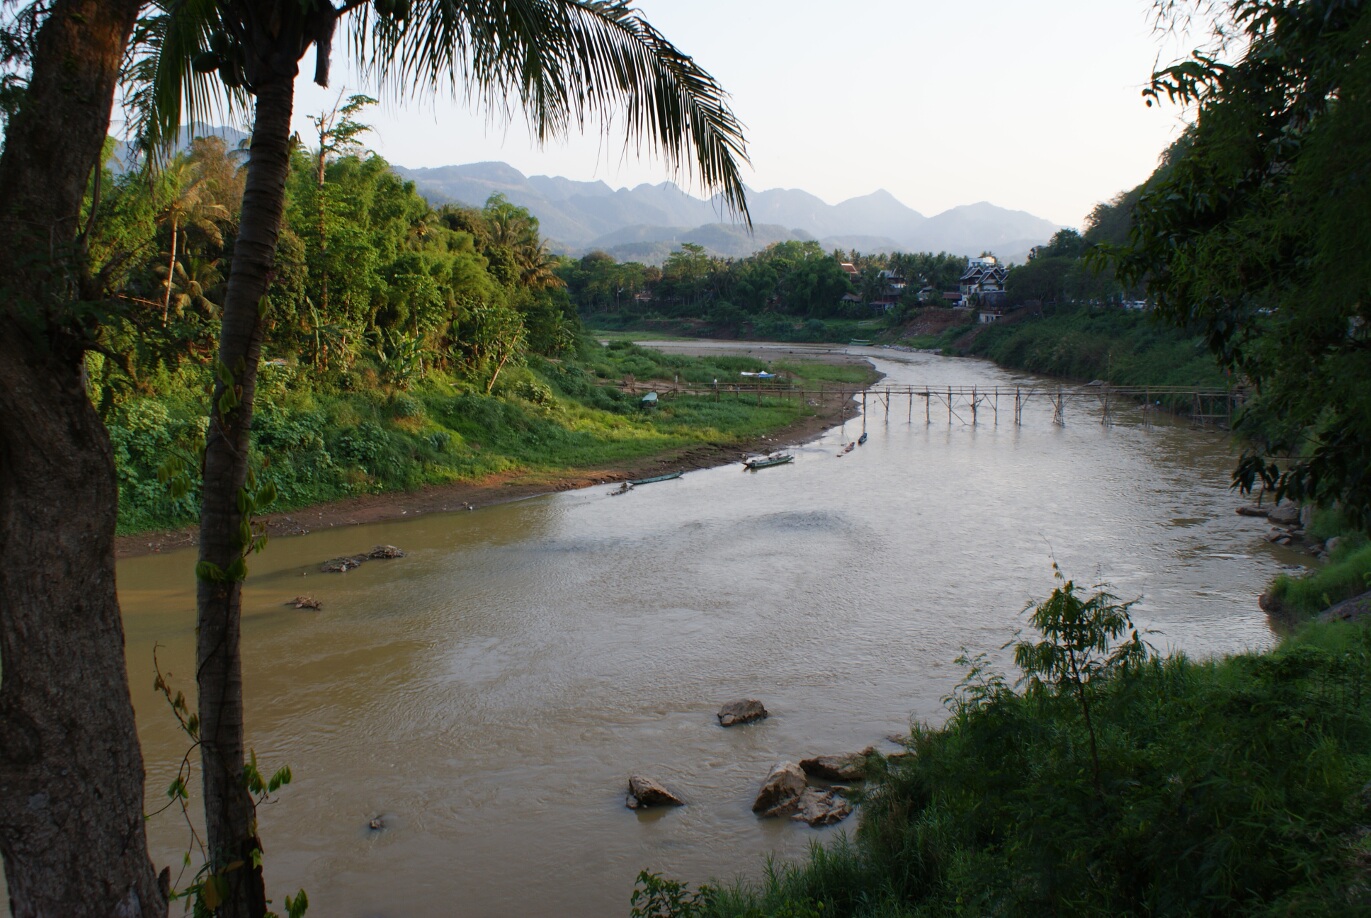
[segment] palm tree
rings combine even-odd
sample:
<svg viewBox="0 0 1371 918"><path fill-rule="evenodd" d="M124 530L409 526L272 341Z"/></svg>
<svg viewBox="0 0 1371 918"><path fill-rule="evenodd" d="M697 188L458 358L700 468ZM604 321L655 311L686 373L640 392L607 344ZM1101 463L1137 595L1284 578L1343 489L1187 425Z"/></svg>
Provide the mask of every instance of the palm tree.
<svg viewBox="0 0 1371 918"><path fill-rule="evenodd" d="M215 65L227 86L246 89L255 99L254 127L238 236L227 288L204 463L198 573L198 674L202 773L212 880L222 897L219 913L231 917L264 915L265 901L252 801L244 784L243 712L239 637L242 582L252 541L250 496L245 499L254 396L267 293L281 222L289 163L294 80L307 49L315 48L314 81L327 84L335 28L342 18L361 69L383 90L452 89L504 111L517 97L539 142L583 126L588 118L622 115L629 140L652 145L673 166L686 166L746 220L746 200L738 167L746 159L741 129L716 81L620 0L346 0L337 8L328 0L186 0L165 31L179 53L165 52L154 72L157 100L181 99L170 87L190 76L187 35L198 34L203 49L194 61L200 70ZM170 136L178 106L166 104L150 135Z"/></svg>
<svg viewBox="0 0 1371 918"><path fill-rule="evenodd" d="M158 215L158 222L170 225L170 253L167 267L162 312L162 325L166 327L178 264L178 238L182 229L195 228L215 246L222 246L224 241L217 222L229 219L228 209L212 200L208 183L197 164L183 157L179 157L161 176L172 194Z"/></svg>
<svg viewBox="0 0 1371 918"><path fill-rule="evenodd" d="M532 289L543 289L562 285L561 280L552 273L557 261L547 250L539 235L539 222L528 210L508 202L502 194L496 193L489 198L482 212L486 219L490 234L489 243L491 247L507 249L519 274L519 283Z"/></svg>

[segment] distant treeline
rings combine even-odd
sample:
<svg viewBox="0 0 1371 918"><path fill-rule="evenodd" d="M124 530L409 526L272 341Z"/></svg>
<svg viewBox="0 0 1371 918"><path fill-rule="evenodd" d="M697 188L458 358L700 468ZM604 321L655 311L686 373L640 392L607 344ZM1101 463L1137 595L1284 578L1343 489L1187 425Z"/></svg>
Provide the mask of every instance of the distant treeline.
<svg viewBox="0 0 1371 918"><path fill-rule="evenodd" d="M631 261L623 262L600 250L578 259L563 259L556 270L579 314L599 327L642 327L643 323L690 321L693 332L730 337L805 337L805 323L813 323L808 337L819 336L835 322L878 319L890 328L907 321L915 311L931 305L954 305L961 296L960 281L968 266L968 257L946 253L862 253L854 250L825 252L817 242L784 241L744 258L718 258L699 245L685 242L658 267ZM1107 264L1091 255L1098 245L1123 242L1137 192L1132 190L1096 207L1090 216L1084 234L1069 229L1058 232L1049 243L1035 249L1027 263L1010 267L1004 293L994 304L1010 307L1080 302L1115 303L1141 295L1118 281Z"/></svg>

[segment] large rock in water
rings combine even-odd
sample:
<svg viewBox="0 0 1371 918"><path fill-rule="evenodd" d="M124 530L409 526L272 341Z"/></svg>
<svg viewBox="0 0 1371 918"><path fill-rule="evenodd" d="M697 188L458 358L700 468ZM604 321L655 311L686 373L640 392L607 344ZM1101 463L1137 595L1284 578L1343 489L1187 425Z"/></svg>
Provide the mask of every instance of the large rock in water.
<svg viewBox="0 0 1371 918"><path fill-rule="evenodd" d="M837 781L859 781L865 778L866 757L874 752L874 747L868 747L861 752L838 755L824 755L802 760L799 764L801 768L807 775L824 780Z"/></svg>
<svg viewBox="0 0 1371 918"><path fill-rule="evenodd" d="M770 770L752 807L753 812L763 816L775 816L792 812L806 787L806 779L803 771L796 763L784 762L776 765Z"/></svg>
<svg viewBox="0 0 1371 918"><path fill-rule="evenodd" d="M835 788L821 788L807 787L793 804L791 818L814 827L834 824L846 818L853 810L852 804Z"/></svg>
<svg viewBox="0 0 1371 918"><path fill-rule="evenodd" d="M752 699L744 699L731 702L722 706L717 714L720 724L725 727L747 723L766 718L769 714L760 700Z"/></svg>
<svg viewBox="0 0 1371 918"><path fill-rule="evenodd" d="M1267 517L1271 522L1279 525L1294 526L1299 524L1301 517L1301 509L1298 504L1291 502L1286 502L1274 508L1268 513Z"/></svg>
<svg viewBox="0 0 1371 918"><path fill-rule="evenodd" d="M625 802L626 806L633 809L656 806L684 806L684 801L654 780L641 776L635 775L630 777L628 793Z"/></svg>

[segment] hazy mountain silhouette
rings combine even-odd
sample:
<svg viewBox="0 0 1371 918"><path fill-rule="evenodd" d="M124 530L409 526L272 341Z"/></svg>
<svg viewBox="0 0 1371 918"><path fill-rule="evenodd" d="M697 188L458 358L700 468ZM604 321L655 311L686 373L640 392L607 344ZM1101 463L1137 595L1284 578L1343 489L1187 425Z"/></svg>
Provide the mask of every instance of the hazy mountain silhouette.
<svg viewBox="0 0 1371 918"><path fill-rule="evenodd" d="M974 256L990 250L1003 260L1023 261L1032 246L1047 242L1061 226L1022 211L1012 211L984 202L956 207L932 217L923 216L883 190L830 205L806 191L794 189L749 190L748 199L754 226L753 237L728 221L716 202L693 197L671 182L613 190L604 181L585 182L550 176L527 177L505 163L489 162L422 169L394 168L434 204L453 203L480 206L496 192L535 214L552 250L576 255L600 248L619 258L657 262L682 242L696 242L720 257L742 257L778 241L815 239L825 247L864 251L941 251Z"/></svg>

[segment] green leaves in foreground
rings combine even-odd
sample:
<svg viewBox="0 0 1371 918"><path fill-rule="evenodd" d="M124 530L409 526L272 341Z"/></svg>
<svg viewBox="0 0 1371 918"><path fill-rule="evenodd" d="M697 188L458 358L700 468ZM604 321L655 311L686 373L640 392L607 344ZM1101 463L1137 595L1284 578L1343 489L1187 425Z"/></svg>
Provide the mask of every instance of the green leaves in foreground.
<svg viewBox="0 0 1371 918"><path fill-rule="evenodd" d="M1102 588L1089 597L1079 595L1074 581L1067 580L1054 562L1054 576L1059 585L1045 601L1036 605L1029 621L1045 639L1039 642L1019 641L1014 644L1014 662L1024 673L1031 693L1048 689L1081 691L1094 679L1115 670L1140 663L1147 658L1147 649L1131 619L1130 609L1134 602L1120 603L1117 597ZM1131 632L1131 636L1121 644L1115 645L1119 637Z"/></svg>
<svg viewBox="0 0 1371 918"><path fill-rule="evenodd" d="M1049 690L1074 694L1080 704L1089 738L1096 792L1102 793L1096 733L1091 717L1088 689L1092 681L1113 671L1144 662L1148 651L1129 615L1130 603L1118 603L1117 597L1102 588L1084 600L1077 594L1074 582L1066 579L1054 561L1052 570L1059 585L1047 600L1037 605L1030 620L1045 639L1036 643L1021 641L1014 644L1014 661L1025 674L1030 695ZM1131 638L1117 646L1113 642L1130 630Z"/></svg>

